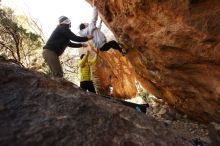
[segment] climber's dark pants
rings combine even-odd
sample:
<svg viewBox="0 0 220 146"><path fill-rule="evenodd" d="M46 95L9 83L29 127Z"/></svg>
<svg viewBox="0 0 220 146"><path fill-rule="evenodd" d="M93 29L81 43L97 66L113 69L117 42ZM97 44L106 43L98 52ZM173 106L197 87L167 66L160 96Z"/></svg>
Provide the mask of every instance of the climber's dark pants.
<svg viewBox="0 0 220 146"><path fill-rule="evenodd" d="M96 93L95 90L94 86L92 81L82 81L81 83L80 81L80 86L83 90L87 91L87 90L91 92Z"/></svg>
<svg viewBox="0 0 220 146"><path fill-rule="evenodd" d="M117 50L121 52L122 52L122 49L116 41L112 40L113 41L110 41L104 44L100 49L100 51L107 51L112 48L113 49Z"/></svg>

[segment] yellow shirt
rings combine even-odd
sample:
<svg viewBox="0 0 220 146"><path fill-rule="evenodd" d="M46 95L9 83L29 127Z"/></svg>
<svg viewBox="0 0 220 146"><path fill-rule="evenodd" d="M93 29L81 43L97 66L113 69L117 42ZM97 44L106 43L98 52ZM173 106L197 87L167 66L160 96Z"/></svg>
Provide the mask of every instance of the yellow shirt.
<svg viewBox="0 0 220 146"><path fill-rule="evenodd" d="M82 59L82 61L81 59L79 63L80 73L80 82L85 81L91 81L91 71L90 66L96 63L97 59L97 53L92 60L88 60L88 55L84 55Z"/></svg>

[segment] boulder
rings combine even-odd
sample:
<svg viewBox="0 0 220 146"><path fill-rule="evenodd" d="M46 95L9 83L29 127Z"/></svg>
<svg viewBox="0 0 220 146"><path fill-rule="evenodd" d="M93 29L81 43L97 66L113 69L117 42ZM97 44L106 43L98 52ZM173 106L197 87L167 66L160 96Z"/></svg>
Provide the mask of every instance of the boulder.
<svg viewBox="0 0 220 146"><path fill-rule="evenodd" d="M132 66L131 77L140 82L143 87L158 98L162 98L181 112L185 113L191 118L205 122L214 121L220 124L220 46L220 5L219 0L130 0L119 0L115 1L109 0L97 1L97 6L99 14L103 21L114 34L116 38L128 51L126 58ZM119 80L115 80L115 85L121 85L125 81L129 85L134 83L132 78L122 75L127 73L126 69L120 67L120 73L115 76ZM118 59L112 58L110 64L117 64ZM136 90L136 86L131 86L131 93ZM124 90L119 90L118 95L123 94ZM111 58L111 55L106 54L106 58ZM110 70L116 66L109 66ZM118 54L116 58L121 57ZM90 3L92 0L88 0Z"/></svg>
<svg viewBox="0 0 220 146"><path fill-rule="evenodd" d="M48 145L59 146L86 145L92 145L96 146L101 145L156 145L170 146L183 145L189 146L189 142L179 136L169 129L165 124L132 109L123 105L92 93L84 92L75 85L63 79L56 78L52 79L46 75L29 70L12 63L0 61L0 130L0 145L3 146L50 146Z"/></svg>

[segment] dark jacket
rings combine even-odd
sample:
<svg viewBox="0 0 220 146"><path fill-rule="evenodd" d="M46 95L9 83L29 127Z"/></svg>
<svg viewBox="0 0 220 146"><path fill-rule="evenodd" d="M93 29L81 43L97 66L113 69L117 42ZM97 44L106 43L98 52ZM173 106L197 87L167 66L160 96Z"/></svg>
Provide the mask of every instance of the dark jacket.
<svg viewBox="0 0 220 146"><path fill-rule="evenodd" d="M51 35L46 44L46 45L42 48L47 49L54 51L59 57L62 54L67 46L77 48L82 47L82 44L73 43L70 41L80 42L84 42L88 41L88 38L86 37L81 37L77 36L69 29L69 25L67 24L61 24L63 25L58 25Z"/></svg>

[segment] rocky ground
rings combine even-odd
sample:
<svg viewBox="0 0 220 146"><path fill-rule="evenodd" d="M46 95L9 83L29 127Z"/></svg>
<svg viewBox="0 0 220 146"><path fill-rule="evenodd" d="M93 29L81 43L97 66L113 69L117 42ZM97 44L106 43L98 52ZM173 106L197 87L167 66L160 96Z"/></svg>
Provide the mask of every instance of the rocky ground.
<svg viewBox="0 0 220 146"><path fill-rule="evenodd" d="M152 116L156 118L157 120L165 122L168 125L172 127L174 131L175 131L181 136L184 138L189 140L190 141L195 145L201 143L203 146L210 145L210 139L208 135L208 126L203 124L201 124L195 121L188 119L186 115L182 115L175 110L175 109L170 107L164 102L159 103L153 102L155 103L152 103L147 111L147 114Z"/></svg>
<svg viewBox="0 0 220 146"><path fill-rule="evenodd" d="M175 108L169 107L167 103L162 100L157 99L153 97L149 97L149 99L147 99L147 104L148 102L150 106L147 110L147 112L146 114L151 116L155 118L159 121L162 121L166 123L168 127L172 127L172 129L182 137L187 140L195 146L211 146L211 141L209 135L208 129L208 125L198 123L198 122L191 120L185 115L182 114L175 110ZM132 102L141 103L141 102L143 103L144 102L139 99L137 99Z"/></svg>

